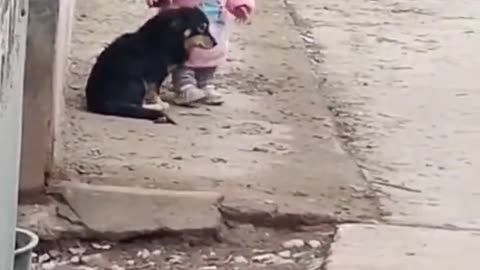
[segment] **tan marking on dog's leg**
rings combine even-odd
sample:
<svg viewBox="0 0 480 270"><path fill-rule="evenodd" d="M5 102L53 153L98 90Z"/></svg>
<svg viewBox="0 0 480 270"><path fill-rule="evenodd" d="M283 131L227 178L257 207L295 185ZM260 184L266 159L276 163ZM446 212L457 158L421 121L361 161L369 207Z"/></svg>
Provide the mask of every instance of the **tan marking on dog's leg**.
<svg viewBox="0 0 480 270"><path fill-rule="evenodd" d="M146 82L144 82L146 93L145 92L144 103L147 104L157 104L160 98L159 95L159 90L156 86L156 85L152 83L150 84Z"/></svg>

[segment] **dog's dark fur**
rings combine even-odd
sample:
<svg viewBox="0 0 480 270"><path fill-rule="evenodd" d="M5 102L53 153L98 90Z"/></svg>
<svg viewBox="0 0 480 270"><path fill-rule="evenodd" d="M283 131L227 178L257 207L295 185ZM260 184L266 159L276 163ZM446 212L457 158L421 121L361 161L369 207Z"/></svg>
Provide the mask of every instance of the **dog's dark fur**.
<svg viewBox="0 0 480 270"><path fill-rule="evenodd" d="M157 92L160 86L168 75L171 68L177 65L182 65L188 58L188 51L194 47L211 48L217 43L208 31L208 20L204 13L197 8L166 9L146 22L137 32L125 34L119 37L102 52L92 70L86 88L87 109L92 112L101 114L152 120L157 120L164 117L169 118L163 110L144 105L144 99L149 91Z"/></svg>

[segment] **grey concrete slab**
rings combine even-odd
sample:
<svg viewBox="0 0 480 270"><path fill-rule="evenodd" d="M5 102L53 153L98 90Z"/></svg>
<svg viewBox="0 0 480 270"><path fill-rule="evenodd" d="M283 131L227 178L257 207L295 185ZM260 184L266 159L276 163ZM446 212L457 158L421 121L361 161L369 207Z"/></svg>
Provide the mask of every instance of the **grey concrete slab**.
<svg viewBox="0 0 480 270"><path fill-rule="evenodd" d="M478 269L480 246L480 233L469 231L452 231L432 229L375 225L344 225L339 228L337 239L332 248L332 255L327 266L327 270L449 270Z"/></svg>

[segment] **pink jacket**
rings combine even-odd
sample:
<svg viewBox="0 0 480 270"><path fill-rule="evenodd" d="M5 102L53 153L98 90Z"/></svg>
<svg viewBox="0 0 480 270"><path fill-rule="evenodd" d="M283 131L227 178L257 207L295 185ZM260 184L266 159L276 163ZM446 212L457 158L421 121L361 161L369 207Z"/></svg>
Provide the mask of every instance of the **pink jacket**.
<svg viewBox="0 0 480 270"><path fill-rule="evenodd" d="M179 7L187 6L188 7L198 6L204 10L209 18L210 22L210 30L212 34L216 39L218 44L215 48L208 50L196 48L192 51L189 60L186 64L186 66L194 68L211 67L216 67L223 63L226 57L226 53L228 49L228 33L226 25L227 22L228 12L232 12L236 8L240 6L245 5L249 7L252 12L255 7L255 0L173 0L173 5Z"/></svg>

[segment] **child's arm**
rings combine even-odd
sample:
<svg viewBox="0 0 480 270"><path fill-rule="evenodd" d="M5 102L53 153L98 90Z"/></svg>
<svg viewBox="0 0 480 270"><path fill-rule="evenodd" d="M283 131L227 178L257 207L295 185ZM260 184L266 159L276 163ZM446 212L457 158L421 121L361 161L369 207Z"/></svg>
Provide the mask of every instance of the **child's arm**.
<svg viewBox="0 0 480 270"><path fill-rule="evenodd" d="M255 0L227 0L226 5L226 7L229 11L233 13L234 10L240 7L245 6L249 11L249 13L252 13L255 7Z"/></svg>

